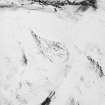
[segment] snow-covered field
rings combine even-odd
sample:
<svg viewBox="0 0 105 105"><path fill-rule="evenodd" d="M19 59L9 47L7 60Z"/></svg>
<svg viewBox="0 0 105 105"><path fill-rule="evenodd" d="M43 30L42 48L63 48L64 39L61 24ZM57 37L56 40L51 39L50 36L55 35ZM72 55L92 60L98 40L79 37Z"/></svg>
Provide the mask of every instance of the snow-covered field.
<svg viewBox="0 0 105 105"><path fill-rule="evenodd" d="M0 17L0 105L41 105L42 101L46 98L51 91L56 91L52 101L51 105L104 105L105 103L105 84L104 86L105 79L104 75L105 71L105 32L104 21L97 17L93 15L86 17L85 16L83 20L76 23L69 22L62 19L53 14L47 13L37 12L39 11L33 12L29 12L25 10L23 11L19 10L18 12L13 12L5 11ZM62 46L64 43L64 49L57 52L57 47L50 49L46 50L49 45L47 46L48 43L52 43L53 41L62 43ZM32 36L31 30L33 30L35 34L41 37L42 44L38 50L37 42L35 42L39 40L34 39ZM94 62L87 57L90 56L97 62ZM43 48L46 51L42 51ZM27 64L25 61L27 58Z"/></svg>

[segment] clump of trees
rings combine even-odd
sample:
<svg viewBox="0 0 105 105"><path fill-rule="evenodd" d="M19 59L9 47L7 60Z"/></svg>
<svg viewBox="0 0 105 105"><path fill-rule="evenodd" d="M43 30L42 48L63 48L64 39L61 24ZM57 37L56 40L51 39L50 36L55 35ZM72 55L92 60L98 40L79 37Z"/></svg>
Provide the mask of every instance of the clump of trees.
<svg viewBox="0 0 105 105"><path fill-rule="evenodd" d="M7 1L1 0L0 2L0 6L1 8L6 7L4 8L8 7L12 7L15 6L22 7L27 5L28 8L28 6L31 8L34 8L35 7L35 3L36 4L40 5L44 7L49 6L51 6L55 9L64 8L62 7L69 6L73 6L77 7L77 10L84 11L85 11L89 8L97 9L97 1L95 0L14 0L16 1L12 0L5 0ZM30 5L32 5L32 7L30 7Z"/></svg>

